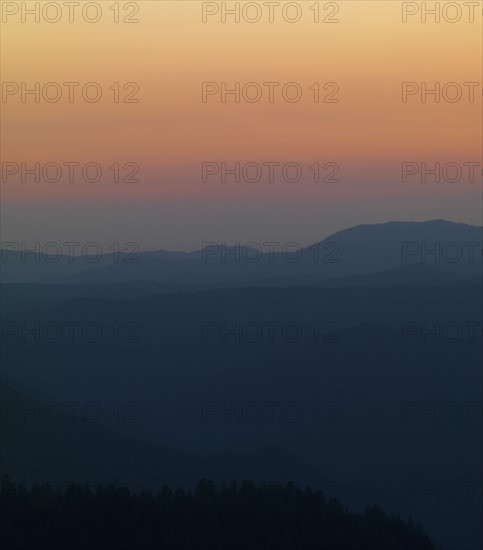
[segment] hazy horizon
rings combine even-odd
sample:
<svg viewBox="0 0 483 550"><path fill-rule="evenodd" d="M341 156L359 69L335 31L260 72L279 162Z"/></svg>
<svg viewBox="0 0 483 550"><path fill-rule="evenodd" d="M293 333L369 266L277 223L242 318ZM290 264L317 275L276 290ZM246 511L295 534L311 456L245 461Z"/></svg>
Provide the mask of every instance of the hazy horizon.
<svg viewBox="0 0 483 550"><path fill-rule="evenodd" d="M246 207L250 214L248 226L245 210L235 206L233 210L221 211L211 204L191 204L189 209L186 204L165 205L160 214L160 206L142 203L137 205L143 216L142 226L132 216L135 205L106 209L104 204L88 205L85 212L77 205L61 205L44 209L34 204L19 204L4 206L2 213L2 242L31 243L65 242L70 241L83 243L94 242L107 247L116 242L136 242L141 250L165 249L189 252L200 249L203 242L245 243L270 241L283 242L295 242L303 247L322 240L337 232L360 225L375 225L393 222L421 222L441 220L481 227L483 223L482 216L444 216L450 212L434 211L431 216L422 213L418 216L391 216L385 213L374 215L370 213L363 214L346 211L344 217L333 214L331 219L321 219L317 204L297 212L290 208L271 208L264 204ZM206 228L205 218L210 218L211 228ZM29 220L29 225L25 225L25 219ZM146 227L150 229L146 236Z"/></svg>
<svg viewBox="0 0 483 550"><path fill-rule="evenodd" d="M57 23L22 24L20 14L9 15L2 31L2 78L6 86L2 100L2 152L4 167L1 183L2 231L8 240L57 240L62 236L75 241L137 241L142 248L161 247L189 250L198 247L198 241L291 240L304 243L352 225L398 219L453 219L474 224L482 222L481 161L481 31L474 5L469 2L457 23L446 22L454 15L450 8L440 23L403 11L400 2L367 1L320 4L320 22L315 24L312 4L302 4L300 21L288 23L297 11L276 12L271 24L265 12L256 24L246 21L255 14L253 5L238 23L228 14L224 23L211 2L143 2L137 24L113 24L109 9L95 25L82 20L70 24L65 16Z"/></svg>

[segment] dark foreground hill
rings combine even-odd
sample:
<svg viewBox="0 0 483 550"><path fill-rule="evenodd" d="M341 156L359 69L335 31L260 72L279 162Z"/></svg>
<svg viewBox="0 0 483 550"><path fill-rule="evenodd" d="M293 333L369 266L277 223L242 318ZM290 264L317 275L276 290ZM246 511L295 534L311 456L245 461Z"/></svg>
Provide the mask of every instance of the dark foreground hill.
<svg viewBox="0 0 483 550"><path fill-rule="evenodd" d="M354 513L375 502L391 513L422 522L431 538L446 550L481 550L481 284L449 284L330 288L249 288L145 295L138 287L122 297L122 286L109 286L104 295L93 287L53 287L19 288L7 311L3 308L2 383L7 376L20 392L6 391L1 455L3 471L21 482L133 483L139 487L157 491L164 484L190 488L200 479L289 482L316 487L335 482L337 495ZM51 405L44 415L28 395ZM80 415L76 422L70 419L71 406ZM94 334L82 330L95 326Z"/></svg>
<svg viewBox="0 0 483 550"><path fill-rule="evenodd" d="M309 489L301 490L290 484L279 486L256 486L253 482L245 481L238 486L234 483L217 489L212 482L201 480L193 494L165 487L155 496L148 492L136 495L130 494L125 488L99 487L94 493L86 486L72 486L64 492L56 491L48 485L36 486L28 490L4 478L0 503L0 527L5 548L10 550L45 549L54 550L67 548L74 550L114 548L118 550L151 550L164 548L172 550L262 549L293 550L298 549L345 550L431 550L435 548L419 526L388 515L377 507L368 508L362 516L350 513L336 500L326 500L323 494Z"/></svg>

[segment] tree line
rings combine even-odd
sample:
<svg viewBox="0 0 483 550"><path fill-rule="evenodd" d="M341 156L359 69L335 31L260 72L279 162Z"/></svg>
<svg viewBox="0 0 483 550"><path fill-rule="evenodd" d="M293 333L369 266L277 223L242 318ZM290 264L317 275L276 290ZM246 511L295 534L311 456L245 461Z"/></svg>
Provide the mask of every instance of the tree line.
<svg viewBox="0 0 483 550"><path fill-rule="evenodd" d="M133 492L124 487L100 486L93 490L88 485L73 485L62 490L47 484L35 484L28 487L3 478L0 499L0 527L2 547L11 550L95 550L99 549L128 550L224 550L228 549L299 550L436 550L417 523L389 515L377 506L369 507L362 515L349 512L337 499L327 499L322 492L309 487L302 489L290 484L256 484L251 481L218 485L202 478L194 491L164 487L156 494L149 491Z"/></svg>

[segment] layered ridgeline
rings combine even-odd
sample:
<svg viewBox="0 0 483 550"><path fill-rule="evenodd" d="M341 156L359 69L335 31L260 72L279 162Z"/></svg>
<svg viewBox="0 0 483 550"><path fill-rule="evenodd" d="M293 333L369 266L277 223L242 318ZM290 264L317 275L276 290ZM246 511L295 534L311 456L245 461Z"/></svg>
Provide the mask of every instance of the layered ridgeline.
<svg viewBox="0 0 483 550"><path fill-rule="evenodd" d="M301 284L327 284L332 285L367 284L367 274L377 274L370 284L392 284L405 280L409 282L451 282L457 280L475 280L481 273L482 258L481 254L482 228L459 223L437 220L424 222L392 222L374 225L361 225L338 232L306 248L300 247L295 243L278 243L270 242L248 243L200 242L200 249L190 253L170 251L140 251L136 243L127 243L109 247L111 252L94 243L89 246L79 242L76 246L66 243L2 243L2 283L116 283L130 281L147 281L167 284L166 290L208 287L214 283L235 286L262 284L288 285Z"/></svg>
<svg viewBox="0 0 483 550"><path fill-rule="evenodd" d="M337 498L353 512L362 513L368 505L377 504L389 513L422 522L428 535L444 550L475 550L481 548L481 268L481 228L439 221L420 223L393 223L352 228L321 241L319 262L315 262L313 246L294 263L284 254L249 262L251 252L207 245L204 253L140 253L136 264L105 256L94 265L81 258L37 263L35 256L6 253L2 281L19 281L1 285L2 443L2 472L21 482L113 484L157 491L165 484L192 491L201 477L221 482L242 481L307 484Z"/></svg>
<svg viewBox="0 0 483 550"><path fill-rule="evenodd" d="M335 500L327 500L323 493L309 489L301 490L290 484L279 486L258 486L248 481L218 488L210 481L200 480L193 494L164 487L158 495L149 493L131 494L124 488L100 487L93 492L84 486L73 486L61 493L48 486L35 486L30 490L4 479L0 501L0 526L3 542L9 550L29 550L33 548L64 549L66 544L73 550L112 548L119 550L152 550L161 548L203 550L226 549L295 550L436 550L434 546L419 526L388 515L377 507L368 508L362 516L351 513Z"/></svg>

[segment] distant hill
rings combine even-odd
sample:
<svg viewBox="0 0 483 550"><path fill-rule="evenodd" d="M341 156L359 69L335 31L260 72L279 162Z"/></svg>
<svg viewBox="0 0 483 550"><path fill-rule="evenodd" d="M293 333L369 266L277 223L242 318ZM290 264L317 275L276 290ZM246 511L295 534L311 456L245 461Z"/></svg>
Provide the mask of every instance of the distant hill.
<svg viewBox="0 0 483 550"><path fill-rule="evenodd" d="M313 246L297 251L290 247L282 254L283 242L270 253L267 245L249 246L208 245L205 249L192 252L146 251L133 256L108 254L101 257L94 263L87 262L85 258L61 256L54 263L39 255L2 252L2 283L116 283L132 281L151 281L175 284L216 284L247 280L285 280L292 284L303 284L314 279L321 280L383 272L408 264L431 266L469 278L481 277L482 228L443 220L423 222L391 222L374 225L361 225L335 233Z"/></svg>

